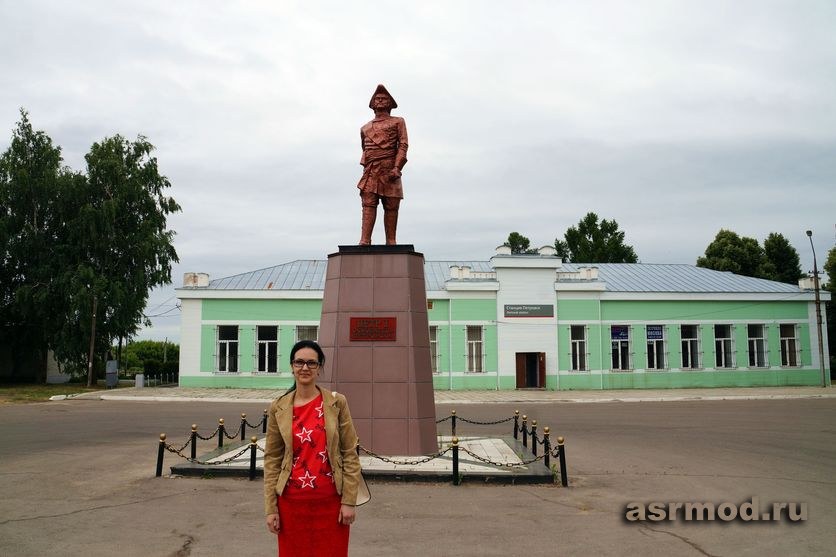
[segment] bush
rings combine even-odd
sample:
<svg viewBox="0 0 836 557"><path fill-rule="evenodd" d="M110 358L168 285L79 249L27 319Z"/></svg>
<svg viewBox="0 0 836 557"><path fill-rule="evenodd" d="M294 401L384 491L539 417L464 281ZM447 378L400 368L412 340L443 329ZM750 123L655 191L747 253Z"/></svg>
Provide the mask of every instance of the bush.
<svg viewBox="0 0 836 557"><path fill-rule="evenodd" d="M143 371L145 376L148 377L156 376L161 373L163 364L158 360L151 359L143 361Z"/></svg>

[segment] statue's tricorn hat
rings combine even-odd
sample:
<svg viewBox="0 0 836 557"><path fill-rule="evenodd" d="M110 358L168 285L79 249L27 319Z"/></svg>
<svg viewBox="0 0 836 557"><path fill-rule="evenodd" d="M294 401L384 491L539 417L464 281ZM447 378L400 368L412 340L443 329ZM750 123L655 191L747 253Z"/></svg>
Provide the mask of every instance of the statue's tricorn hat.
<svg viewBox="0 0 836 557"><path fill-rule="evenodd" d="M373 93L369 103L369 108L374 108L373 103L375 96L381 93L386 94L390 99L392 104L391 108L397 108L397 103L394 98L382 84L379 84Z"/></svg>

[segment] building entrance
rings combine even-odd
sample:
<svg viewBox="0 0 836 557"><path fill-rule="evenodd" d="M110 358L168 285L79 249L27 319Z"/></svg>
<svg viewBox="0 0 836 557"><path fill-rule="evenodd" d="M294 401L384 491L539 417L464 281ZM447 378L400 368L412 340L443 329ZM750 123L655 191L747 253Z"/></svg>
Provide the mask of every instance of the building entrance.
<svg viewBox="0 0 836 557"><path fill-rule="evenodd" d="M545 388L545 353L541 352L526 352L524 353L516 353L516 388Z"/></svg>

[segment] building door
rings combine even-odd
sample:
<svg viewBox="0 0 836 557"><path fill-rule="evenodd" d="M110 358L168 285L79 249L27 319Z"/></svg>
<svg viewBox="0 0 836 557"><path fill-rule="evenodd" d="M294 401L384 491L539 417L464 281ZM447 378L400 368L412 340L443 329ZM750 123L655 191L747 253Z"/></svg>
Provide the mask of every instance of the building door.
<svg viewBox="0 0 836 557"><path fill-rule="evenodd" d="M516 388L541 388L545 387L545 353L529 352L524 353L516 353Z"/></svg>

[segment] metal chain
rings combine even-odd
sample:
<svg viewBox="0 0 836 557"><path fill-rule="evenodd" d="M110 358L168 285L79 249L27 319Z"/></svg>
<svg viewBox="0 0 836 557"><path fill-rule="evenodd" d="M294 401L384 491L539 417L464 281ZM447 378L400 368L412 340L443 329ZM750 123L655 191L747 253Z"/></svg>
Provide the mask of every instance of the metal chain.
<svg viewBox="0 0 836 557"><path fill-rule="evenodd" d="M190 445L191 441L191 439L190 437L180 449L178 449L178 452L180 452Z"/></svg>
<svg viewBox="0 0 836 557"><path fill-rule="evenodd" d="M249 421L245 420L244 423L246 423L247 427L253 428L253 429L262 427L264 420L263 418L262 420L255 424L251 424Z"/></svg>
<svg viewBox="0 0 836 557"><path fill-rule="evenodd" d="M447 417L440 419L436 420L435 424L442 423L451 419L453 417L451 416L447 416Z"/></svg>
<svg viewBox="0 0 836 557"><path fill-rule="evenodd" d="M205 462L198 459L193 459L184 455L179 451L175 449L170 445L166 444L165 446L168 451L173 453L190 462L201 465L210 465L225 464L230 462L236 459L242 455L250 449L249 445L245 446L241 451L230 457L221 461L213 462Z"/></svg>
<svg viewBox="0 0 836 557"><path fill-rule="evenodd" d="M241 428L240 424L237 430L236 430L234 434L230 434L224 427L224 434L226 438L231 440L236 439L239 437L239 436Z"/></svg>
<svg viewBox="0 0 836 557"><path fill-rule="evenodd" d="M495 466L512 468L527 465L536 462L545 458L545 455L541 455L529 460L522 460L518 463L502 463L491 461L491 460L480 456L476 454L461 445L458 449L468 454L478 460Z"/></svg>
<svg viewBox="0 0 836 557"><path fill-rule="evenodd" d="M213 434L207 437L201 436L200 434L196 434L196 435L199 439L207 441L213 439L218 433L220 429L218 428L217 427Z"/></svg>
<svg viewBox="0 0 836 557"><path fill-rule="evenodd" d="M411 461L405 461L407 460L400 461L379 455L367 449L359 444L359 448L368 455L385 462L397 465L412 465L423 464L441 456L452 450L452 446L451 446L444 450L428 456L422 459Z"/></svg>
<svg viewBox="0 0 836 557"><path fill-rule="evenodd" d="M478 425L494 425L504 423L510 421L514 419L513 415L512 417L507 418L494 421L484 422L469 420L458 416L458 420L468 423Z"/></svg>

